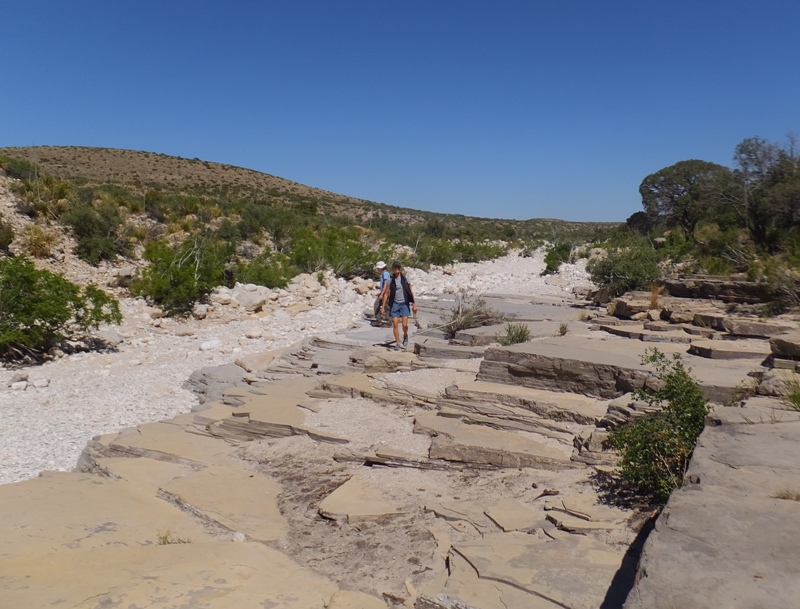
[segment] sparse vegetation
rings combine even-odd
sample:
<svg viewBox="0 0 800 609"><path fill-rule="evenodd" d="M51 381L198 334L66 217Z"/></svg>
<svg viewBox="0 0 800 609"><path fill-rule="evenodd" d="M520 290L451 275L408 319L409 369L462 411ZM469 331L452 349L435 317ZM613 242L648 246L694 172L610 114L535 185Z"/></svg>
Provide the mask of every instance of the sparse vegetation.
<svg viewBox="0 0 800 609"><path fill-rule="evenodd" d="M442 328L446 339L452 339L460 330L498 324L509 320L510 316L497 311L491 308L482 297L473 295L462 289L457 296L456 303L449 313L442 316Z"/></svg>
<svg viewBox="0 0 800 609"><path fill-rule="evenodd" d="M660 351L652 348L643 359L643 363L653 365L659 382L658 390L646 388L636 392L636 397L645 400L652 406L658 406L660 410L643 416L612 431L610 438L611 445L621 452L620 464L622 475L636 491L658 503L665 503L673 489L680 486L698 437L704 426L705 415L708 411L708 402L703 396L697 383L691 376L678 353L670 360Z"/></svg>
<svg viewBox="0 0 800 609"><path fill-rule="evenodd" d="M169 529L162 533L161 532L157 533L157 545L162 545L185 544L191 543L191 539L185 537L181 537L173 535Z"/></svg>
<svg viewBox="0 0 800 609"><path fill-rule="evenodd" d="M186 264L154 264L160 269L144 276L134 286L171 314L188 311L191 298L201 298L209 291L205 281L247 280L271 286L283 286L293 273L329 271L340 277L371 276L375 259L397 259L406 265L420 267L486 260L504 255L511 246L527 249L543 242L544 235L567 243L600 239L613 224L574 223L555 220L510 221L441 214L389 206L326 192L252 170L153 153L82 147L0 148L0 167L17 180L22 212L41 223L69 227L76 239L75 255L93 264L133 254L143 244L146 260L166 257L165 250L188 241L215 242L215 272L188 273ZM51 248L40 233L29 238L32 254L48 256Z"/></svg>
<svg viewBox="0 0 800 609"><path fill-rule="evenodd" d="M38 258L43 258L51 256L53 248L58 243L58 236L54 231L37 224L32 224L25 227L23 230L21 242L26 252L31 256Z"/></svg>
<svg viewBox="0 0 800 609"><path fill-rule="evenodd" d="M515 323L511 322L506 324L504 332L496 335L496 339L499 344L506 346L528 342L530 339L530 330L527 324L523 323Z"/></svg>
<svg viewBox="0 0 800 609"><path fill-rule="evenodd" d="M37 270L31 261L23 257L0 259L0 357L9 360L40 356L65 338L75 336L97 327L102 323L120 323L122 318L117 301L95 286L91 284L82 289L61 276L45 270Z"/></svg>
<svg viewBox="0 0 800 609"><path fill-rule="evenodd" d="M778 491L770 496L777 499L795 501L800 503L800 491L789 488L785 488Z"/></svg>
<svg viewBox="0 0 800 609"><path fill-rule="evenodd" d="M783 389L783 395L781 396L781 400L784 405L791 409L800 411L800 379L797 374L792 373L786 375L786 377L782 379Z"/></svg>
<svg viewBox="0 0 800 609"><path fill-rule="evenodd" d="M568 333L569 329L569 327L568 323L560 323L559 326L557 333L558 336L564 336Z"/></svg>

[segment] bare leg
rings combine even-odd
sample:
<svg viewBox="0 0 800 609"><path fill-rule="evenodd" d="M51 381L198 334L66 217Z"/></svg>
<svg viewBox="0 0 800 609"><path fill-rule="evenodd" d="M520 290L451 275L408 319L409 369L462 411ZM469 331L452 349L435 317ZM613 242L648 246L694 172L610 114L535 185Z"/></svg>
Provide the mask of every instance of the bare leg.
<svg viewBox="0 0 800 609"><path fill-rule="evenodd" d="M403 335L404 337L408 337L408 317L402 317L402 321Z"/></svg>
<svg viewBox="0 0 800 609"><path fill-rule="evenodd" d="M393 330L397 345L401 345L401 341L399 331L399 326L400 318L394 316L392 319L393 326Z"/></svg>

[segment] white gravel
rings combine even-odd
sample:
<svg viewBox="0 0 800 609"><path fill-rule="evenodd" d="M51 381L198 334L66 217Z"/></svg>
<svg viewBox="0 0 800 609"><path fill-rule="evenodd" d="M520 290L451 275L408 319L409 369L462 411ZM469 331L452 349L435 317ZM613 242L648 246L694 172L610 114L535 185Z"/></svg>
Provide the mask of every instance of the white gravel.
<svg viewBox="0 0 800 609"><path fill-rule="evenodd" d="M121 304L126 321L116 330L126 338L117 352L80 354L63 357L45 364L18 370L0 368L0 484L33 478L44 470L71 470L85 445L93 436L117 431L123 428L165 419L189 411L196 402L194 394L181 388L192 372L205 366L229 363L242 354L283 347L315 334L347 329L362 317L364 310L370 308L375 295L366 295L347 305L335 301L294 316L280 308L261 319L232 311L227 318L210 316L202 321L151 320L143 300L123 299ZM544 267L541 253L531 258L508 256L491 262L455 265L453 275L445 275L440 268L425 272L415 269L407 270L418 296L453 293L468 285L478 292L526 295L569 295L569 286L551 285L538 275ZM563 278L572 286L589 285L582 265L563 266ZM28 377L24 390L11 383L22 374ZM247 334L258 335L259 329L265 338L247 339ZM211 343L215 348L201 350L202 343Z"/></svg>

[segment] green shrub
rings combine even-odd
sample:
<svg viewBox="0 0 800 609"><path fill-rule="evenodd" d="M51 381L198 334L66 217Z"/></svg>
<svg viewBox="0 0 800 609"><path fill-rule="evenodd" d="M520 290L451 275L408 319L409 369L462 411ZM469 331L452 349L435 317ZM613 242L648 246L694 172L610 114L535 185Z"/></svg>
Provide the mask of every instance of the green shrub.
<svg viewBox="0 0 800 609"><path fill-rule="evenodd" d="M75 249L75 255L91 264L96 265L102 260L114 261L119 255L125 255L128 249L127 244L120 234L120 229L122 222L118 207L111 203L107 203L96 207L89 205L78 205L61 216L61 221L72 228L78 242Z"/></svg>
<svg viewBox="0 0 800 609"><path fill-rule="evenodd" d="M163 241L152 242L145 248L144 259L151 263L132 283L131 288L135 294L145 296L160 307L169 315L188 313L195 303L203 298L216 287L226 283L225 268L227 259L231 254L231 249L216 241L200 237L190 237L179 245L171 246Z"/></svg>
<svg viewBox="0 0 800 609"><path fill-rule="evenodd" d="M373 271L375 255L370 246L362 240L360 231L354 227L348 228L333 227L316 229L301 228L292 232L291 249L288 255L291 263L303 272L312 273L322 270L330 270L336 275L348 278L356 276L369 276Z"/></svg>
<svg viewBox="0 0 800 609"><path fill-rule="evenodd" d="M675 354L670 362L658 349L651 349L643 358L643 364L653 364L659 383L658 389L643 389L636 392L635 397L647 401L650 406L661 407L658 411L646 415L612 431L610 435L610 444L621 452L620 464L622 475L639 493L651 497L655 502L665 503L673 489L680 486L698 437L704 426L705 417L708 412L708 402L703 396L697 383L683 363L679 354Z"/></svg>
<svg viewBox="0 0 800 609"><path fill-rule="evenodd" d="M549 247L545 255L544 260L546 266L540 275L547 275L557 272L561 264L569 261L570 255L573 245L568 242L557 242Z"/></svg>
<svg viewBox="0 0 800 609"><path fill-rule="evenodd" d="M607 287L611 297L615 297L632 290L645 290L662 279L662 272L658 262L658 255L651 247L641 246L615 250L610 253L606 259L594 259L587 267L593 281L602 286Z"/></svg>
<svg viewBox="0 0 800 609"><path fill-rule="evenodd" d="M6 223L3 219L2 215L0 215L0 250L7 252L9 247L13 241L14 237L14 233L13 229L10 224Z"/></svg>
<svg viewBox="0 0 800 609"><path fill-rule="evenodd" d="M279 254L273 255L263 255L245 263L237 263L233 270L235 281L243 283L251 283L272 288L284 288L294 276L298 274L297 269L291 266L287 257Z"/></svg>
<svg viewBox="0 0 800 609"><path fill-rule="evenodd" d="M61 276L45 270L37 270L31 261L23 257L0 259L0 358L10 359L41 354L65 338L97 327L102 323L120 323L122 319L117 301L95 286L90 285L83 289Z"/></svg>
<svg viewBox="0 0 800 609"><path fill-rule="evenodd" d="M530 331L528 325L524 323L508 323L506 325L504 333L495 335L497 342L504 346L523 343L530 340Z"/></svg>

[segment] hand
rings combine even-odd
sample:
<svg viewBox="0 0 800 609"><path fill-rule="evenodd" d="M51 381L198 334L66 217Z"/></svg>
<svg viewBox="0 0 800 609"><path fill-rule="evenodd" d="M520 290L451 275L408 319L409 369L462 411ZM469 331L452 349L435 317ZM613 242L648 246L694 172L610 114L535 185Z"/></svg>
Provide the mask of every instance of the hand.
<svg viewBox="0 0 800 609"><path fill-rule="evenodd" d="M416 304L413 304L412 307L413 312L415 313L417 312L417 308Z"/></svg>

